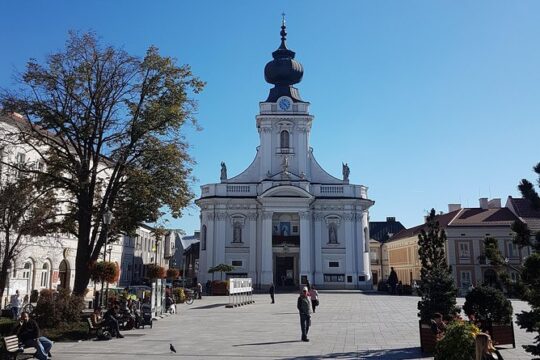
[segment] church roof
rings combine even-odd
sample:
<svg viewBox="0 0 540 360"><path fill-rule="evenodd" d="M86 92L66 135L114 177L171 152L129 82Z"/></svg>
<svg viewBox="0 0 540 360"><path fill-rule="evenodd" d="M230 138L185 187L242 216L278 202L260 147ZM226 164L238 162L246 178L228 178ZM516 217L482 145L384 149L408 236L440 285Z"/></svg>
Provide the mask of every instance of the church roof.
<svg viewBox="0 0 540 360"><path fill-rule="evenodd" d="M370 238L375 240L379 242L384 242L388 240L392 234L396 234L405 228L399 221L395 221L395 219L391 218L387 218L387 221L377 221L369 222L369 230Z"/></svg>

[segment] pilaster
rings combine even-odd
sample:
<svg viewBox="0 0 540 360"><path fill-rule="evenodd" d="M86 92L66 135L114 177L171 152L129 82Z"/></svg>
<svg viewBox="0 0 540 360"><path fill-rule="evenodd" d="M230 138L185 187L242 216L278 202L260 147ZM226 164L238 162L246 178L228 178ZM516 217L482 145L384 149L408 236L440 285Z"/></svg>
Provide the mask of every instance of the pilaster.
<svg viewBox="0 0 540 360"><path fill-rule="evenodd" d="M300 220L300 277L307 276L307 279L311 282L313 282L313 276L311 264L312 254L311 228L310 223L311 217L308 211L299 212Z"/></svg>
<svg viewBox="0 0 540 360"><path fill-rule="evenodd" d="M225 262L225 245L226 231L226 227L227 211L216 211L216 224L214 233L215 235L215 254L214 252L215 265L221 264Z"/></svg>
<svg viewBox="0 0 540 360"><path fill-rule="evenodd" d="M313 217L314 223L314 256L315 260L314 275L314 284L318 285L323 284L324 280L323 276L322 257L322 227L323 215L320 213L314 213Z"/></svg>
<svg viewBox="0 0 540 360"><path fill-rule="evenodd" d="M273 213L269 211L264 211L262 217L262 242L261 246L262 250L261 273L261 285L270 285L273 281L273 274L272 239L272 217Z"/></svg>
<svg viewBox="0 0 540 360"><path fill-rule="evenodd" d="M357 284L357 276L355 256L355 240L356 240L354 228L354 220L355 218L354 213L344 213L343 216L344 222L343 224L345 232L346 259L346 276L352 276L353 282L352 283L346 283L347 285Z"/></svg>

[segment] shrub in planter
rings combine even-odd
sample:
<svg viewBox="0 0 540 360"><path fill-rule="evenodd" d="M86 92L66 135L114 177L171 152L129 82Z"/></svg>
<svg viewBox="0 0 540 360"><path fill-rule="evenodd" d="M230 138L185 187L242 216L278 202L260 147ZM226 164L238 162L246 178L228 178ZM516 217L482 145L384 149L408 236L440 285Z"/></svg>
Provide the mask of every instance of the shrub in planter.
<svg viewBox="0 0 540 360"><path fill-rule="evenodd" d="M413 290L411 285L403 285L403 291L402 289L403 295L412 295L413 291Z"/></svg>
<svg viewBox="0 0 540 360"><path fill-rule="evenodd" d="M480 331L476 326L467 322L459 321L454 321L448 325L444 336L441 340L437 342L434 360L471 360L475 358L475 337Z"/></svg>
<svg viewBox="0 0 540 360"><path fill-rule="evenodd" d="M388 285L386 281L382 280L380 280L377 285L377 291L388 291Z"/></svg>
<svg viewBox="0 0 540 360"><path fill-rule="evenodd" d="M174 288L173 291L173 296L175 299L177 303L183 303L185 300L186 296L183 288Z"/></svg>
<svg viewBox="0 0 540 360"><path fill-rule="evenodd" d="M511 321L513 311L511 303L504 295L503 292L495 288L487 286L481 286L473 289L467 294L463 309L467 315L474 314L477 319L488 324L494 323L499 324L509 324Z"/></svg>

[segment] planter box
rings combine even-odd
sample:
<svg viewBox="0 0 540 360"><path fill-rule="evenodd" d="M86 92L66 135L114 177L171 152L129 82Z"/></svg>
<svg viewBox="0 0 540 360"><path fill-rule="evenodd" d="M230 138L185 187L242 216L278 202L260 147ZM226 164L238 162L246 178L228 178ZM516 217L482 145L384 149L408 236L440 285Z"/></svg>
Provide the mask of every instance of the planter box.
<svg viewBox="0 0 540 360"><path fill-rule="evenodd" d="M437 341L436 335L431 329L431 325L423 323L419 319L420 342L420 346L422 353L430 354L434 352Z"/></svg>
<svg viewBox="0 0 540 360"><path fill-rule="evenodd" d="M513 348L515 348L515 339L514 335L513 322L512 323L505 325L498 324L494 324L489 328L489 332L493 341L495 346L506 345L512 345Z"/></svg>

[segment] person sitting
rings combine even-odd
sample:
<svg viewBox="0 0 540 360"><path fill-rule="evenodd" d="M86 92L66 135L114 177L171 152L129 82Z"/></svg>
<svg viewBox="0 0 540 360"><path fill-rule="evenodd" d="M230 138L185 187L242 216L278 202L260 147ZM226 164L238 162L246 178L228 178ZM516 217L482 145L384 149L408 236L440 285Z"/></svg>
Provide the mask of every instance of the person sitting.
<svg viewBox="0 0 540 360"><path fill-rule="evenodd" d="M33 346L36 350L34 357L40 360L47 360L48 356L51 356L50 351L54 342L43 336L40 336L40 330L38 325L35 320L29 318L29 314L26 312L22 312L19 324L16 330L17 336L24 346L28 347Z"/></svg>
<svg viewBox="0 0 540 360"><path fill-rule="evenodd" d="M118 338L124 338L124 337L120 332L118 320L117 318L119 314L118 307L119 306L114 306L106 312L104 316L104 320L105 326L106 326L111 330L111 334L112 336L116 336Z"/></svg>
<svg viewBox="0 0 540 360"><path fill-rule="evenodd" d="M91 321L93 327L98 328L104 327L105 326L105 322L103 318L102 312L102 308L98 306L91 315L90 317L90 321Z"/></svg>
<svg viewBox="0 0 540 360"><path fill-rule="evenodd" d="M475 355L475 360L502 360L502 357L498 351L493 346L491 338L488 334L484 333L477 333L475 340L475 346L476 350Z"/></svg>
<svg viewBox="0 0 540 360"><path fill-rule="evenodd" d="M443 317L442 314L437 312L433 315L433 319L431 321L431 331L436 335L437 339L438 340L439 340L443 337L446 330L446 325L443 321Z"/></svg>

